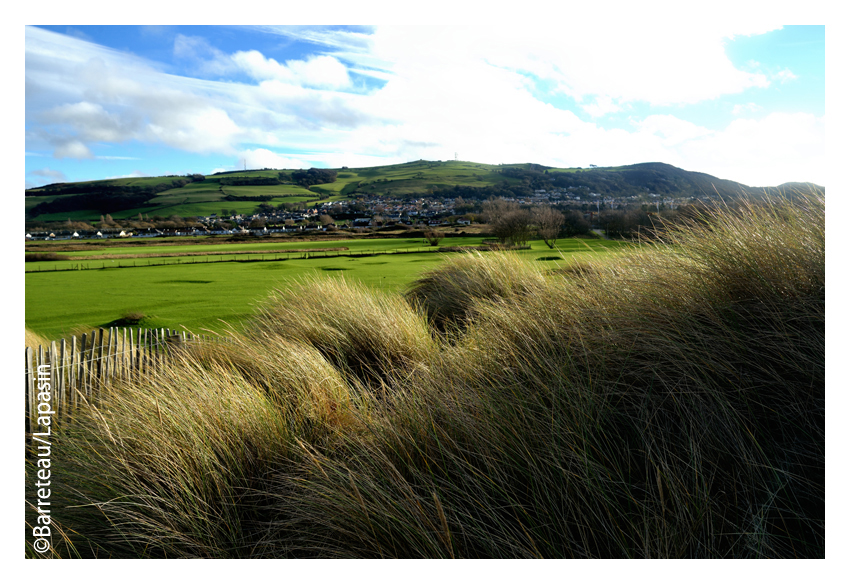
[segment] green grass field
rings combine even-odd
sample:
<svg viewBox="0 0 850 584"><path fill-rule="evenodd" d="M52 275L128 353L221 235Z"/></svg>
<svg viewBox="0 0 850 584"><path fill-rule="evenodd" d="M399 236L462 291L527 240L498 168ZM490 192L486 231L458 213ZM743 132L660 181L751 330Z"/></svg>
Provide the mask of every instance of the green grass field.
<svg viewBox="0 0 850 584"><path fill-rule="evenodd" d="M80 329L102 326L116 320L126 311L142 312L149 317L148 325L176 328L182 325L194 331L204 328L221 331L227 326L222 321L238 325L253 313L255 304L265 298L272 289L312 274L339 277L389 291L401 291L422 272L455 255L450 253L417 253L363 257L316 257L302 260L302 254L273 254L273 250L345 247L355 253L426 249L420 238L204 245L119 247L64 253L73 256L83 256L132 253L148 255L150 259L102 260L28 263L26 278L26 327L49 338L58 338ZM608 241L571 239L559 241L558 251L547 249L542 242L532 242L532 249L518 253L530 260L540 259L540 266L555 268L581 257L592 257L623 245ZM236 255L171 258L157 258L157 254L232 251L236 250L269 251L269 255ZM479 245L482 238L444 238L443 245ZM145 262L170 264L147 267ZM57 268L66 271L48 272Z"/></svg>

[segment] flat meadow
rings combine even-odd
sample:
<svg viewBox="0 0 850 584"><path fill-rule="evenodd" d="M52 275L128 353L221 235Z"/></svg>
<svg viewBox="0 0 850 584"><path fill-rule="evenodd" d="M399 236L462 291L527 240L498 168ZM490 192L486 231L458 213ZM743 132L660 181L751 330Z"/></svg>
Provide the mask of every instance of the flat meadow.
<svg viewBox="0 0 850 584"><path fill-rule="evenodd" d="M142 326L187 329L197 333L204 329L219 332L248 319L271 290L310 276L341 278L385 291L399 292L425 270L436 266L454 253L435 252L419 238L356 239L355 240L213 244L113 246L58 253L74 259L26 263L26 327L49 338L61 338L70 334L116 323L127 312L142 313L147 317ZM531 242L531 249L517 253L551 269L585 257L601 254L624 245L616 242L597 240L565 239L559 241L557 250L550 250L541 242ZM481 237L444 238L442 247L481 245ZM162 254L200 254L180 257L162 257ZM373 254L357 257L341 254Z"/></svg>

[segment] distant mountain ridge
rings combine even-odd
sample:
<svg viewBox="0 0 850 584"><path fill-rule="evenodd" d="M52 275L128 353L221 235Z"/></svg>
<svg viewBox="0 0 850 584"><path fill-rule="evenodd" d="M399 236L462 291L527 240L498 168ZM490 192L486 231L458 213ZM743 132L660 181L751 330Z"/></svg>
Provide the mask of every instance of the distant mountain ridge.
<svg viewBox="0 0 850 584"><path fill-rule="evenodd" d="M649 162L617 167L557 168L532 163L492 165L463 161L432 161L420 160L401 164L359 168L319 169L330 183L309 184L296 180L299 170L256 169L213 174L115 179L70 183L55 183L25 191L27 218L48 221L93 218L105 213L119 214L200 215L216 212L225 207L248 211L248 201L267 201L271 203L386 197L424 196L479 199L494 197L526 198L542 190L561 189L582 196L599 196L636 199L653 195L682 199L729 199L777 193L793 196L794 191L824 191L824 187L812 183L792 182L770 187L753 187L704 173L685 170L662 162Z"/></svg>

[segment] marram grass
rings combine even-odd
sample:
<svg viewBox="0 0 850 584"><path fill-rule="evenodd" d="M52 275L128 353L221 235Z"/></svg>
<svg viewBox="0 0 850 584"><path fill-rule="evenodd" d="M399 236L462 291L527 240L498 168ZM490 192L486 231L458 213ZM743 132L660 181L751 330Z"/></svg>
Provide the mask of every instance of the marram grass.
<svg viewBox="0 0 850 584"><path fill-rule="evenodd" d="M193 346L170 368L139 383L118 385L64 427L57 438L55 472L64 479L54 493L54 515L66 538L57 555L107 557L470 557L691 558L824 557L824 298L824 201L809 196L713 211L685 226L667 226L662 237L613 262L589 262L571 271L543 272L513 255L485 254L460 257L422 276L405 299L340 280L312 280L271 297L235 344Z"/></svg>

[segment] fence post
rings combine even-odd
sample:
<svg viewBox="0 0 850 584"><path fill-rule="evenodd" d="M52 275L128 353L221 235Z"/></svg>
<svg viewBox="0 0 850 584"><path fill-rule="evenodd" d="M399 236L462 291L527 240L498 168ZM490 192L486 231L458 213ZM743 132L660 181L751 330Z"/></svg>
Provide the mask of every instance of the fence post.
<svg viewBox="0 0 850 584"><path fill-rule="evenodd" d="M159 342L158 342L160 354L160 370L162 370L166 363L166 329L162 327L159 331Z"/></svg>
<svg viewBox="0 0 850 584"><path fill-rule="evenodd" d="M140 374L144 374L147 370L147 362L148 364L147 355L148 329L139 329L140 368L139 370Z"/></svg>
<svg viewBox="0 0 850 584"><path fill-rule="evenodd" d="M141 354L143 343L143 336L142 329L139 327L137 330L137 336L135 340L134 361L134 376L137 377L141 374Z"/></svg>
<svg viewBox="0 0 850 584"><path fill-rule="evenodd" d="M103 378L103 344L104 330L103 328L99 328L97 336L97 354L96 363L97 361L96 377L98 386L97 388L99 391ZM92 387L93 391L96 388Z"/></svg>
<svg viewBox="0 0 850 584"><path fill-rule="evenodd" d="M77 383L78 379L77 374L77 362L78 358L77 349L77 340L76 336L72 336L71 355L69 373L69 388L70 388L73 406L76 410L77 404Z"/></svg>
<svg viewBox="0 0 850 584"><path fill-rule="evenodd" d="M66 341L63 337L60 344L60 350L58 384L59 398L58 400L62 405L63 412L67 406L65 377L67 368L66 355ZM57 420L59 416L57 409Z"/></svg>
<svg viewBox="0 0 850 584"><path fill-rule="evenodd" d="M81 337L80 362L79 367L79 374L80 392L87 396L88 380L87 378L88 366L86 359L86 346L87 334L83 333Z"/></svg>
<svg viewBox="0 0 850 584"><path fill-rule="evenodd" d="M107 383L111 382L114 377L116 351L117 331L116 327L110 327L109 330L107 346L107 356L105 364L106 366L106 379Z"/></svg>
<svg viewBox="0 0 850 584"><path fill-rule="evenodd" d="M157 351L159 342L159 333L158 329L152 329L151 334L151 363L153 367L152 371L157 371L159 367L159 356Z"/></svg>
<svg viewBox="0 0 850 584"><path fill-rule="evenodd" d="M151 352L151 333L150 329L145 329L144 334L144 345L143 356L144 354L143 373L146 374L151 374L151 361L152 357Z"/></svg>
<svg viewBox="0 0 850 584"><path fill-rule="evenodd" d="M130 380L132 378L133 364L133 332L132 328L127 328L127 343L126 348L127 352L126 365L126 379Z"/></svg>
<svg viewBox="0 0 850 584"><path fill-rule="evenodd" d="M30 347L26 347L25 356L25 371L26 399L25 406L26 418L25 431L30 434L34 431L32 423L34 418L35 406L35 391L33 361L33 349Z"/></svg>
<svg viewBox="0 0 850 584"><path fill-rule="evenodd" d="M38 375L38 369L39 365L45 364L45 351L43 346L39 344L38 351L35 355L35 374ZM36 413L34 410L33 415L32 425L34 429L35 427Z"/></svg>
<svg viewBox="0 0 850 584"><path fill-rule="evenodd" d="M57 355L57 347L55 341L51 341L49 351L50 373L50 387L51 401L58 420L60 413L59 394L57 379L59 373L57 365L58 360Z"/></svg>
<svg viewBox="0 0 850 584"><path fill-rule="evenodd" d="M127 376L127 356L126 352L127 348L127 327L123 328L123 333L121 347L121 378L126 380Z"/></svg>

